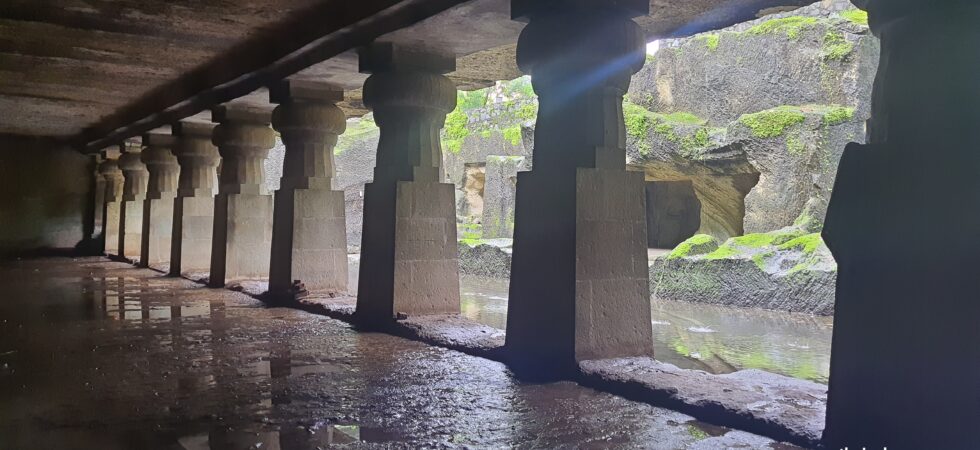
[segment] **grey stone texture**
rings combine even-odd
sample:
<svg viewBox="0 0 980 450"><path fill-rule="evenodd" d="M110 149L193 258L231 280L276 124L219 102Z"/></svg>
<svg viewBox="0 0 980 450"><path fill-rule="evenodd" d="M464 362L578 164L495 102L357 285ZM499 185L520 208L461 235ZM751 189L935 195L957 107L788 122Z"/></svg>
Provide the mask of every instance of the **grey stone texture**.
<svg viewBox="0 0 980 450"><path fill-rule="evenodd" d="M83 215L85 208L89 206L91 167L89 158L57 142L9 136L0 136L0 195L0 258L29 253L46 249L68 250L73 248L84 238ZM103 215L102 209L94 214Z"/></svg>
<svg viewBox="0 0 980 450"><path fill-rule="evenodd" d="M174 200L176 196L179 172L178 161L172 150L176 142L173 135L144 135L143 142L146 147L141 153L141 157L149 173L147 193L143 208L143 216L140 266L157 268L169 264L173 231L174 209Z"/></svg>
<svg viewBox="0 0 980 450"><path fill-rule="evenodd" d="M482 236L487 239L502 238L512 238L514 226L514 207L515 203L517 172L523 168L525 158L518 156L505 156L491 155L486 157L485 180L483 199L482 230Z"/></svg>
<svg viewBox="0 0 980 450"><path fill-rule="evenodd" d="M508 309L506 344L511 368L521 377L552 378L578 372L577 362L584 359L653 355L647 275L643 175L626 171L624 125L621 104L631 76L643 65L645 43L639 26L611 5L578 4L560 12L535 8L519 42L517 60L523 71L532 75L533 87L539 99L533 170L518 174L512 271Z"/></svg>
<svg viewBox="0 0 980 450"><path fill-rule="evenodd" d="M219 190L214 199L214 222L209 285L217 288L231 283L268 277L272 235L273 197L266 190L264 183L263 161L275 143L275 133L269 125L271 121L271 111L239 108L221 107L212 112L219 125L214 129L212 138L222 158L219 179Z"/></svg>
<svg viewBox="0 0 980 450"><path fill-rule="evenodd" d="M273 112L273 125L281 134L286 147L283 163L283 173L279 189L276 193L269 278L269 295L291 301L304 292L343 292L347 291L348 271L344 192L331 190L335 174L334 149L338 137L345 129L346 116L334 103L343 99L344 93L330 86L287 81L273 87L269 97L280 105ZM304 287L294 286L298 282Z"/></svg>
<svg viewBox="0 0 980 450"><path fill-rule="evenodd" d="M460 309L457 246L453 186L444 182L440 133L447 115L456 105L455 85L441 73L454 70L454 58L386 44L377 44L365 49L361 56L362 68L372 74L364 84L365 105L373 110L382 136L379 140L373 180L364 187L364 215L356 317L365 326L384 326L400 315L458 313Z"/></svg>
<svg viewBox="0 0 980 450"><path fill-rule="evenodd" d="M140 156L141 147L123 144L123 153L119 160L119 166L123 173L124 181L120 211L119 243L117 256L133 261L138 261L140 257L142 244L143 216L143 203L146 197L147 185L149 174Z"/></svg>
<svg viewBox="0 0 980 450"><path fill-rule="evenodd" d="M211 260L212 238L214 226L214 197L217 185L217 174L216 170L220 157L217 149L211 142L213 124L180 123L173 132L179 137L174 149L180 168L177 196L174 200L174 213L171 246L170 275L177 276L186 273L203 273L209 271Z"/></svg>
<svg viewBox="0 0 980 450"><path fill-rule="evenodd" d="M757 246L744 239L735 238L722 243L710 236L699 235L680 246L689 246L684 254L679 250L651 261L650 268L650 290L653 298L806 313L820 315L831 315L834 311L835 289L837 278L837 266L829 251L816 235L807 235L805 230L789 228L772 234L779 244L773 243ZM797 236L813 240L805 244L800 241L793 241ZM725 248L716 253L720 244Z"/></svg>
<svg viewBox="0 0 980 450"><path fill-rule="evenodd" d="M100 172L105 179L105 200L103 216L104 229L103 238L105 245L104 250L107 255L119 255L119 247L120 235L122 192L124 181L123 174L119 167L117 159L108 159L100 165Z"/></svg>

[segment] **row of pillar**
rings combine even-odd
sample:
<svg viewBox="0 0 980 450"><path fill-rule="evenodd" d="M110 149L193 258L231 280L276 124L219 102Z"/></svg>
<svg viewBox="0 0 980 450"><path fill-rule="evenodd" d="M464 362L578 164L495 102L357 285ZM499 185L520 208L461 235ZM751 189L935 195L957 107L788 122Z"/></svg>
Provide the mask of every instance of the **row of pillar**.
<svg viewBox="0 0 980 450"><path fill-rule="evenodd" d="M980 409L975 255L977 239L951 242L949 236L965 239L980 230L977 181L977 82L980 7L966 0L926 6L911 0L854 0L871 13L871 28L883 41L883 58L875 88L870 147L847 150L828 215L826 237L841 266L825 441L831 446L926 447L930 442L954 449L970 441ZM632 76L644 64L644 36L632 17L650 12L648 0L512 0L513 17L529 20L517 46L518 66L530 75L539 100L533 171L519 174L506 349L511 366L520 375L572 374L583 359L652 355L642 174L626 172L623 98ZM124 148L122 157L105 161L100 168L105 187L103 224L107 253L138 257L145 266L164 258L170 209L171 273L208 269L215 287L233 279L269 276L271 293L288 298L296 293L293 279L319 289L342 291L346 278L343 194L332 190L332 149L346 119L336 105L343 92L284 83L270 90L275 114L216 108L213 140L205 126L183 122L175 128L175 138L147 138L146 149ZM361 52L361 69L371 75L364 85L364 103L373 110L381 133L373 181L365 186L363 242L356 315L361 323L382 325L404 314L458 313L459 295L453 186L443 183L439 134L447 113L455 107L455 86L443 75L455 69L455 59L378 43ZM262 161L275 139L270 123L281 133L287 149L282 185L274 200L262 187ZM166 150L169 145L181 170L175 198L173 193L174 159ZM211 183L219 153L222 166L216 194ZM925 214L907 214L908 202ZM937 84L936 71L948 75Z"/></svg>
<svg viewBox="0 0 980 450"><path fill-rule="evenodd" d="M563 375L575 371L578 360L603 357L652 355L642 173L626 172L623 98L632 76L645 62L643 33L630 17L647 12L646 2L618 2L614 5L585 2L557 13L534 2L514 1L515 15L531 19L518 46L518 64L531 76L540 100L534 170L519 176L507 343L514 368L525 374ZM142 149L123 145L121 157L103 162L100 170L105 182L105 252L138 261L142 267L170 263L170 275L208 272L212 288L236 281L269 277L269 299L292 301L301 291L342 292L347 288L348 272L344 194L331 188L335 172L333 149L346 127L346 117L336 104L344 99L344 91L329 86L286 80L270 88L270 102L278 105L274 111L225 105L211 110L215 126L186 122L176 124L171 135L144 135ZM448 113L456 107L456 85L444 75L455 70L455 57L377 42L360 52L360 71L371 74L364 84L363 103L374 112L380 134L373 180L364 187L364 213L356 319L365 326L384 326L401 315L458 314L460 305L454 186L444 182L440 133ZM274 197L263 188L263 162L275 142L278 130L286 147L281 187ZM220 160L217 187L212 183Z"/></svg>

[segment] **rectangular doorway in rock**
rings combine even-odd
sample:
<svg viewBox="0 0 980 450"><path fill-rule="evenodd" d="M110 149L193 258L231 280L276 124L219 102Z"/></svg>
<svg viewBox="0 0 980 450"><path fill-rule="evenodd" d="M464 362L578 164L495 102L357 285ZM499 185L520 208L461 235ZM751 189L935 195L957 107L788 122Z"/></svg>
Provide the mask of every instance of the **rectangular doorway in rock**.
<svg viewBox="0 0 980 450"><path fill-rule="evenodd" d="M462 186L463 198L460 207L460 214L467 223L480 223L482 219L484 207L484 195L486 179L486 168L485 163L467 163L464 167L464 176Z"/></svg>
<svg viewBox="0 0 980 450"><path fill-rule="evenodd" d="M693 182L689 181L648 181L645 185L647 213L648 248L670 249L696 234L701 224L701 204L694 191Z"/></svg>

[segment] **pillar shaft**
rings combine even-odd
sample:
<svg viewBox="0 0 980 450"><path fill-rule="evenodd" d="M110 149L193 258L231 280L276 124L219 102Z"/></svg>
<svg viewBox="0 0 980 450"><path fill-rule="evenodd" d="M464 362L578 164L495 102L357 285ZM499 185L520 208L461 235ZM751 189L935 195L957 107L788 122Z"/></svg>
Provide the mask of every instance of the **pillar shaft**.
<svg viewBox="0 0 980 450"><path fill-rule="evenodd" d="M269 295L284 300L294 299L300 292L294 281L299 281L308 292L345 292L347 288L348 270L344 192L332 190L332 180L335 174L333 149L337 142L337 138L346 128L345 114L333 103L343 99L343 91L335 89L306 89L294 82L283 82L270 92L271 101L279 104L273 114L273 125L281 134L286 150L280 190L276 193L270 266Z"/></svg>
<svg viewBox="0 0 980 450"><path fill-rule="evenodd" d="M215 125L187 122L183 122L175 125L174 134L178 137L174 149L180 169L178 181L177 195L174 200L170 263L170 275L177 276L188 274L209 272L211 263L212 237L214 226L214 197L216 193L216 170L220 157L217 149L212 142L212 131Z"/></svg>
<svg viewBox="0 0 980 450"><path fill-rule="evenodd" d="M161 267L169 263L171 254L172 234L174 215L174 199L176 194L179 170L178 162L172 151L175 141L173 135L151 134L144 136L143 141L146 146L142 152L141 157L149 173L147 193L143 211L143 223L140 265L144 267Z"/></svg>
<svg viewBox="0 0 980 450"><path fill-rule="evenodd" d="M559 7L541 2L514 0L513 11L530 19L518 42L518 65L531 76L540 104L536 128L533 171L518 174L513 252L506 343L511 365L519 375L550 378L576 373L578 361L586 359L652 355L643 174L625 171L625 126L621 103L632 76L645 62L645 46L641 29L629 17L647 11L645 2L566 1Z"/></svg>
<svg viewBox="0 0 980 450"><path fill-rule="evenodd" d="M392 320L399 313L414 315L459 312L458 250L456 240L454 186L442 182L440 134L447 113L455 107L455 85L441 74L453 70L454 59L390 46L374 45L361 53L361 69L372 73L364 85L364 102L373 112L381 133L373 181L365 186L362 246L356 315L364 324L383 324Z"/></svg>
<svg viewBox="0 0 980 450"><path fill-rule="evenodd" d="M124 152L119 159L119 165L124 177L122 200L120 215L119 256L132 261L138 261L140 257L142 239L143 219L143 204L146 197L146 192L149 174L140 156L141 149L137 146L125 146Z"/></svg>
<svg viewBox="0 0 980 450"><path fill-rule="evenodd" d="M271 118L270 112L222 107L213 111L213 116L220 124L214 129L213 140L222 158L218 193L214 199L214 223L209 284L214 287L220 287L230 282L251 279L260 279L268 276L272 228L273 198L265 190L263 163L269 151L275 144L275 134L269 125Z"/></svg>
<svg viewBox="0 0 980 450"><path fill-rule="evenodd" d="M86 214L85 234L86 240L90 242L90 247L85 251L95 254L101 254L105 252L104 233L104 219L106 180L101 171L101 165L105 158L100 154L94 154L92 158L93 167L92 178L91 216Z"/></svg>
<svg viewBox="0 0 980 450"><path fill-rule="evenodd" d="M100 164L99 171L104 179L104 205L102 210L103 236L106 255L120 255L119 251L121 216L120 217L123 193L124 177L117 159L108 159Z"/></svg>
<svg viewBox="0 0 980 450"><path fill-rule="evenodd" d="M823 234L839 265L829 389L827 424L824 437L826 448L968 448L976 446L974 429L980 414L980 303L976 256L980 250L980 211L972 205L980 204L980 136L975 129L980 120L980 87L975 80L980 70L980 7L974 1L925 2L871 0L859 3L868 9L872 30L882 41L881 61L874 88L868 145L850 144L843 155Z"/></svg>

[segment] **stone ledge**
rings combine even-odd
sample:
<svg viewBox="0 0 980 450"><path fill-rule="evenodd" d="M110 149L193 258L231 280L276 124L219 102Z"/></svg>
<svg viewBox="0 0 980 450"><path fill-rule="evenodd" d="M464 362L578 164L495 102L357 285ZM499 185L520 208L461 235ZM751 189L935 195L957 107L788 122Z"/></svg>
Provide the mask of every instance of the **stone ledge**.
<svg viewBox="0 0 980 450"><path fill-rule="evenodd" d="M700 371L683 369L648 358L640 357L584 361L580 363L581 377L579 381L582 385L623 396L630 399L668 408L713 424L731 427L810 448L819 447L825 421L827 386L808 381L791 378L758 370L745 370L723 375L714 375Z"/></svg>

